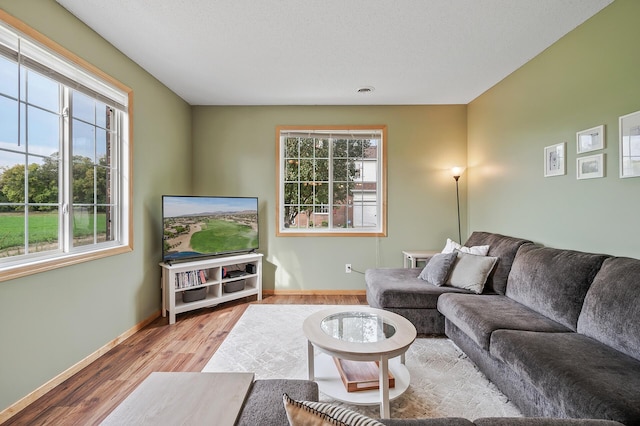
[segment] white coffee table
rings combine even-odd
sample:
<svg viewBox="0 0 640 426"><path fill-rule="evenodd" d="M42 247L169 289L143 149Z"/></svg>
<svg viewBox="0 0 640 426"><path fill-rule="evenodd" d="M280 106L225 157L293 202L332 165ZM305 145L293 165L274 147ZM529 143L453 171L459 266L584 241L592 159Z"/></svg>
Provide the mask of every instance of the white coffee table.
<svg viewBox="0 0 640 426"><path fill-rule="evenodd" d="M317 382L321 392L338 400L353 404L369 405L380 404L380 418L390 418L390 401L405 392L409 385L410 377L404 362L404 354L416 338L416 329L406 318L391 312L364 306L343 306L326 309L310 315L303 323L303 331L308 341L308 378ZM354 392L347 392L334 363L332 357L355 361L379 361L379 390L373 390ZM395 388L389 389L388 376L390 369L395 378ZM320 352L316 357L314 347Z"/></svg>

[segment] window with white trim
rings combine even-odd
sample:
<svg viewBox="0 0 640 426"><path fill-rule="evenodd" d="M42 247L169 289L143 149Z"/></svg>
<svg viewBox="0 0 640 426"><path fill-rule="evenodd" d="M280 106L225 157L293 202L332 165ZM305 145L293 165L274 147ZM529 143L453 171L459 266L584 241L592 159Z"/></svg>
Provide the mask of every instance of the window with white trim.
<svg viewBox="0 0 640 426"><path fill-rule="evenodd" d="M386 175L385 158L386 126L339 126L323 127L280 126L277 130L278 162L278 188L277 235L382 236L386 235Z"/></svg>
<svg viewBox="0 0 640 426"><path fill-rule="evenodd" d="M123 247L130 250L130 144L129 101L131 91L113 80L108 82L99 71L80 66L77 59L35 31L23 34L7 23L0 20L0 280L120 252Z"/></svg>

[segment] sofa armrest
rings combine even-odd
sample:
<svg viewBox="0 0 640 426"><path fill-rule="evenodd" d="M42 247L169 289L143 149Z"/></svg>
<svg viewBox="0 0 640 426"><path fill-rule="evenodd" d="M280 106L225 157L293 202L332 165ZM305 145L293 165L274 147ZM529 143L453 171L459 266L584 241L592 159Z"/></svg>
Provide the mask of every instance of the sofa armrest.
<svg viewBox="0 0 640 426"><path fill-rule="evenodd" d="M253 426L258 425L281 426L289 426L289 424L283 402L283 394L286 393L292 398L297 400L318 401L319 395L318 387L317 383L309 380L285 379L265 379L254 381L239 415L237 422L237 426Z"/></svg>

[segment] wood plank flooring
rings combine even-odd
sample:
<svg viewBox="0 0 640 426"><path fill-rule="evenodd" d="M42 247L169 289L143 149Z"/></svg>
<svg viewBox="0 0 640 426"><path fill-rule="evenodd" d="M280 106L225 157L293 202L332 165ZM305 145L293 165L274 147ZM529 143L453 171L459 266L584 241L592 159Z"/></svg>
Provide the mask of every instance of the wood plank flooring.
<svg viewBox="0 0 640 426"><path fill-rule="evenodd" d="M53 389L7 421L4 425L92 425L100 422L143 380L153 371L201 371L246 309L250 303L276 304L366 304L365 295L310 295L306 296L268 296L258 303L254 297L224 304L210 309L203 309L179 315L176 324L169 326L166 318L159 318Z"/></svg>

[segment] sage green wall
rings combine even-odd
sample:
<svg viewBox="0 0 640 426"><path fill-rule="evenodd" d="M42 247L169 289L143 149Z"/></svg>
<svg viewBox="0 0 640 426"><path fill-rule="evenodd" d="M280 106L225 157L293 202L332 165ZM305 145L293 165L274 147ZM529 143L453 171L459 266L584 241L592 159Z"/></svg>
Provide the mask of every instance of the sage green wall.
<svg viewBox="0 0 640 426"><path fill-rule="evenodd" d="M159 275L158 263L161 257L161 194L165 192L188 192L190 188L190 170L186 164L190 161L191 113L187 104L52 0L0 0L1 8L130 87L134 90L134 168L133 172L134 246L133 252L0 283L0 411L9 406L95 351L138 323L156 313L160 306Z"/></svg>
<svg viewBox="0 0 640 426"><path fill-rule="evenodd" d="M548 246L640 258L640 178L619 179L618 117L640 109L640 58L638 54L640 3L636 0L617 0L609 6L468 105L468 140L469 182L468 209L470 230L488 230L530 239ZM602 124L606 125L606 177L598 179L576 180L576 132ZM567 141L567 175L543 178L543 147Z"/></svg>
<svg viewBox="0 0 640 426"><path fill-rule="evenodd" d="M263 285L267 289L290 290L364 290L364 277L356 272L349 275L344 273L344 263L351 263L355 272L378 266L402 266L402 249L441 248L448 237L457 239L455 183L450 173L451 167L466 163L466 105L448 106L298 106L214 107L202 106L193 108L193 191L199 195L259 196L260 250L265 256ZM388 172L388 237L275 237L276 185L276 125L313 125L317 124L383 124L388 126L387 162ZM464 177L461 181L461 196L464 200L466 185Z"/></svg>

